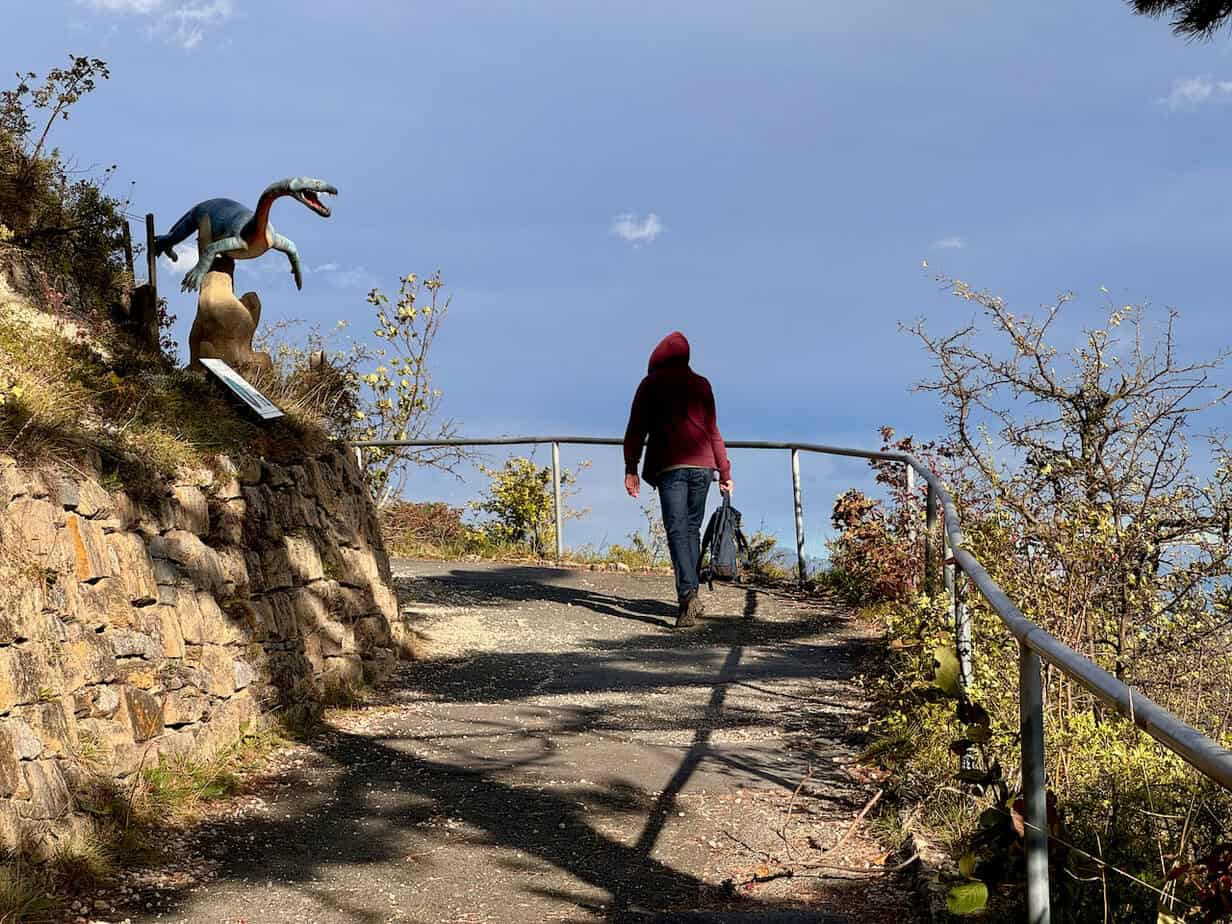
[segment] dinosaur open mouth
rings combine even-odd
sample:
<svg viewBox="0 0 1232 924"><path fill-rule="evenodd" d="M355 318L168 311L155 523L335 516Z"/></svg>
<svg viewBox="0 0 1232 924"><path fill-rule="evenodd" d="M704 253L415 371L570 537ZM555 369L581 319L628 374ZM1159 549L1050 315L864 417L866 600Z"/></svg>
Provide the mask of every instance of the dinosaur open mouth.
<svg viewBox="0 0 1232 924"><path fill-rule="evenodd" d="M308 190L302 190L297 195L304 204L315 212L323 217L329 217L331 213L330 208L323 203L316 191ZM332 193L327 190L323 190L320 195L333 195L337 193Z"/></svg>

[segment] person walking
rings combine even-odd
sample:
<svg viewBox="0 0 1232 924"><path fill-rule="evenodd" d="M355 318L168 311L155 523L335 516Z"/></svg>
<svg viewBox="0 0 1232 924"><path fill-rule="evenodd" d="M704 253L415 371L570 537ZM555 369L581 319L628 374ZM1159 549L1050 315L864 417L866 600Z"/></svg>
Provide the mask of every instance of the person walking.
<svg viewBox="0 0 1232 924"><path fill-rule="evenodd" d="M679 608L676 628L691 627L704 612L699 596L700 534L709 486L717 475L721 492L731 495L733 483L725 445L717 424L715 402L710 383L690 368L690 346L685 336L677 330L664 338L651 352L647 374L635 392L624 439L625 489L635 500L641 491L637 467L645 445L644 480L658 490L667 540L674 571Z"/></svg>

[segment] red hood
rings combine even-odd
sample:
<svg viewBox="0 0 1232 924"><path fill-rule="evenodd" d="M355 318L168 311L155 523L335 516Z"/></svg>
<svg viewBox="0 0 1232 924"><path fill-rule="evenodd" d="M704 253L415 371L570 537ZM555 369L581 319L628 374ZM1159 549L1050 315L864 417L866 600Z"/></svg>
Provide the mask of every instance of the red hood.
<svg viewBox="0 0 1232 924"><path fill-rule="evenodd" d="M656 346L651 355L649 361L648 371L653 373L657 370L670 366L681 366L689 364L690 348L686 337L678 330L668 335Z"/></svg>

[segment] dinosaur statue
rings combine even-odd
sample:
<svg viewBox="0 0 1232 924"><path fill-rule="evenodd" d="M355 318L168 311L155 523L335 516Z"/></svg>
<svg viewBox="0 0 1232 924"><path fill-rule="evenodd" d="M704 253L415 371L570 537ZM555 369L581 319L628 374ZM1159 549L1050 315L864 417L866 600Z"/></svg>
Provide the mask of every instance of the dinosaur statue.
<svg viewBox="0 0 1232 924"><path fill-rule="evenodd" d="M302 272L297 249L292 241L276 232L269 222L269 214L274 201L281 197L290 196L321 216L328 218L332 211L320 201L319 194L337 195L337 189L321 180L304 177L295 177L272 183L261 195L255 213L239 202L222 198L207 200L197 204L180 218L167 234L155 237L155 254L164 254L176 263L175 246L197 232L199 255L198 262L184 277L180 288L185 292L199 290L216 257L224 254L236 260L257 258L271 249L280 251L288 257L297 288L302 289Z"/></svg>

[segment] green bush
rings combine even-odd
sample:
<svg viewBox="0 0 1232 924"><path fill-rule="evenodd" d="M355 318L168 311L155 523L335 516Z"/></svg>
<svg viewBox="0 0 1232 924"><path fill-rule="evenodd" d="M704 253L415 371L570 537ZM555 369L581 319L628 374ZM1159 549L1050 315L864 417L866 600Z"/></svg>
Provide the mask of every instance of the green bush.
<svg viewBox="0 0 1232 924"><path fill-rule="evenodd" d="M1153 330L1142 308L1109 305L1105 324L1086 331L1069 354L1049 346L1051 328L1068 296L1038 317L1012 315L1000 299L953 282L955 295L980 307L993 336L970 328L942 337L912 328L936 361L938 376L920 387L940 395L951 425L946 448L928 459L958 503L966 545L1029 619L1215 739L1227 741L1226 717L1232 713L1232 641L1226 619L1232 570L1232 465L1223 444L1212 440L1209 476L1196 473L1186 439L1196 416L1224 395L1211 385L1222 370L1220 361L1182 363L1175 354L1172 315ZM1017 644L978 593L968 595L975 644L974 679L966 695L955 702L948 600L918 595L905 563L916 568L924 496L896 490L882 504L845 494L832 553L861 599L881 601L872 611L885 625L887 668L873 687L877 704L868 759L884 764L903 807L963 859L964 879L985 882L995 902L1013 901L1022 880L1021 816L1017 812L1018 721ZM1054 907L1068 921L1155 922L1158 914L1212 913L1229 855L1218 850L1230 820L1228 796L1053 668L1044 670L1044 687ZM967 756L966 772L957 774L959 753Z"/></svg>

